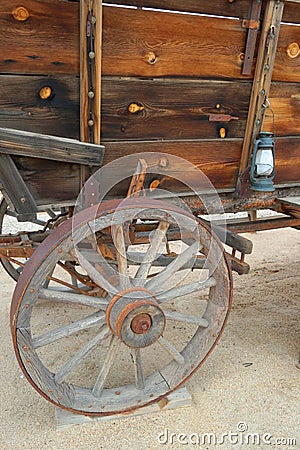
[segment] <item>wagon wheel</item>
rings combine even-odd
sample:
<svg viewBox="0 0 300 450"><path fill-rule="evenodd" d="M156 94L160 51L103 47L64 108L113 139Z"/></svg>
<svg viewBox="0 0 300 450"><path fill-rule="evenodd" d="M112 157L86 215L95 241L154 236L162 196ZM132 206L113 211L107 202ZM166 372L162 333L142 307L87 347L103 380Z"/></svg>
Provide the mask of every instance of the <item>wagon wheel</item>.
<svg viewBox="0 0 300 450"><path fill-rule="evenodd" d="M26 222L18 222L16 213L10 209L5 199L3 198L0 204L0 234L7 234L12 233L12 234L23 231L43 230L47 225L48 220L54 222L62 213L66 213L65 208L58 211L49 209L43 213L39 213L39 218ZM26 258L13 258L15 262L13 262L6 258L0 258L0 261L3 267L10 276L16 281L17 281L27 260Z"/></svg>
<svg viewBox="0 0 300 450"><path fill-rule="evenodd" d="M151 403L163 397L184 383L201 364L216 344L226 321L231 302L231 272L220 243L206 225L185 211L169 203L143 199L142 204L137 199L118 205L114 202L106 202L100 207L92 207L75 215L73 219L64 223L41 244L22 273L14 293L11 310L11 325L15 351L24 374L39 393L53 403L74 412L103 415L125 412ZM90 276L98 286L106 290L106 297L101 297L96 289L80 286L75 291L63 284L63 273L57 273L52 281L53 269L59 260L77 260L77 272ZM109 230L114 241L116 260L108 262L93 243L94 235L98 238ZM137 247L134 243L131 225L147 220L157 225L148 237L147 243ZM171 231L180 228L181 241ZM170 258L164 265L161 261L166 260L166 247ZM45 289L46 276L52 278Z"/></svg>

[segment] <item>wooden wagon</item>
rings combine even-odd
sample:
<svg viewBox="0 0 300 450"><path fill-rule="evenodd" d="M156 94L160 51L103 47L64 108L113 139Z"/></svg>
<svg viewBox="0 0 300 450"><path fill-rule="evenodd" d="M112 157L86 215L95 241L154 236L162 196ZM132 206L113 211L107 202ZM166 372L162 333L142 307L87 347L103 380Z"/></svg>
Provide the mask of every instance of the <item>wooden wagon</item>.
<svg viewBox="0 0 300 450"><path fill-rule="evenodd" d="M237 233L300 225L300 2L273 0L109 0L104 3L96 0L2 0L0 6L1 46L0 69L0 181L2 190L0 253L3 265L17 283L11 306L11 329L17 358L26 377L41 395L62 408L85 414L104 415L127 412L159 400L184 383L202 363L217 343L230 310L232 287L231 269L243 274L250 270L244 256L252 251L251 242ZM250 219L235 219L224 223L224 213L249 212ZM280 214L273 217L257 217L256 211L269 208ZM214 213L223 215L217 222L211 220ZM10 229L13 219L19 231Z"/></svg>

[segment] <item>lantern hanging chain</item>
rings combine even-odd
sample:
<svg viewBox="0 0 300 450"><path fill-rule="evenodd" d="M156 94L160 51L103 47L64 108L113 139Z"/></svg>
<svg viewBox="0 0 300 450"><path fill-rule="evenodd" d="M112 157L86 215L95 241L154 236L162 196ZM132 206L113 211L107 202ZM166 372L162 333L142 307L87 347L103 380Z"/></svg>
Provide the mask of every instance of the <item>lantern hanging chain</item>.
<svg viewBox="0 0 300 450"><path fill-rule="evenodd" d="M93 131L95 121L94 112L94 101L95 93L94 88L95 60L96 57L94 43L96 18L93 13L93 9L90 3L90 8L88 12L87 19L86 30L87 60L88 87L88 116L89 138L89 142L94 143L94 129Z"/></svg>

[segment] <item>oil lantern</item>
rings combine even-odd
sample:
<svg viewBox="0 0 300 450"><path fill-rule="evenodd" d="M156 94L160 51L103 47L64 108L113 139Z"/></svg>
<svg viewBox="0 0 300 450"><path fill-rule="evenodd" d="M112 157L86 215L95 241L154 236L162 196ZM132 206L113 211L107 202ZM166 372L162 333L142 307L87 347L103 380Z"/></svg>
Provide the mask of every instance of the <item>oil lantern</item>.
<svg viewBox="0 0 300 450"><path fill-rule="evenodd" d="M275 167L275 161L274 154L275 144L274 137L273 133L267 132L260 132L258 137L255 141L250 172L251 189L257 191L268 192L272 192L275 190L274 186L273 181L275 174L274 165Z"/></svg>

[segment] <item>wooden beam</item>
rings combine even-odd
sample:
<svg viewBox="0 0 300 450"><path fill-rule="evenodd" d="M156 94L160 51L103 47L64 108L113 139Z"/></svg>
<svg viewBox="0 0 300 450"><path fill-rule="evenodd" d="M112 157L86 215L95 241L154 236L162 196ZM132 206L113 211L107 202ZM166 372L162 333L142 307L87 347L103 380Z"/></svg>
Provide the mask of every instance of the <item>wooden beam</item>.
<svg viewBox="0 0 300 450"><path fill-rule="evenodd" d="M102 1L86 0L81 0L80 5L80 102L81 124L81 140L87 142L100 143L101 111L101 72L102 50Z"/></svg>
<svg viewBox="0 0 300 450"><path fill-rule="evenodd" d="M4 154L24 156L60 161L71 163L82 164L94 166L101 166L104 153L104 147L102 146L86 143L71 139L52 136L5 128L0 128L0 153Z"/></svg>
<svg viewBox="0 0 300 450"><path fill-rule="evenodd" d="M270 0L267 5L263 23L254 79L245 134L242 151L236 193L237 196L243 195L242 190L246 172L249 162L253 143L257 135L262 128L263 117L265 111L264 104L269 95L279 35L281 21L284 7L284 3L279 3L275 0Z"/></svg>

